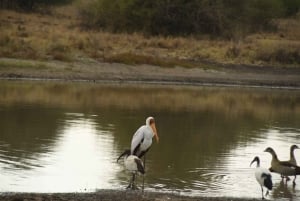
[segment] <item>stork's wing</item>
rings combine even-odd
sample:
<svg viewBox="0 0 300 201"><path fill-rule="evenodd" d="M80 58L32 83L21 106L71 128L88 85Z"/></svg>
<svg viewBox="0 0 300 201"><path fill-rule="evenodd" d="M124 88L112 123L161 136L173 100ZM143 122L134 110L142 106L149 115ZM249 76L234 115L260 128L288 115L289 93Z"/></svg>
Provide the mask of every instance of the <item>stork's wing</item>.
<svg viewBox="0 0 300 201"><path fill-rule="evenodd" d="M143 141L144 137L144 132L145 126L141 126L136 132L133 136L131 143L131 153L132 155L134 151L140 144Z"/></svg>

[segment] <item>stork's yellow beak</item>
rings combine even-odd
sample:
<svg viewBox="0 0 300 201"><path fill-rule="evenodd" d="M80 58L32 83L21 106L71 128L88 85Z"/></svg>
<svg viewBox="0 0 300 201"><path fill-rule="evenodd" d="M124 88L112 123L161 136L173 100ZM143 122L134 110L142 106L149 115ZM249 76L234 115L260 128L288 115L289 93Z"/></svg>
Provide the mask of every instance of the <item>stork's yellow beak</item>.
<svg viewBox="0 0 300 201"><path fill-rule="evenodd" d="M154 122L152 122L151 125L150 125L152 129L157 142L158 144L159 140L158 134L156 128L156 127Z"/></svg>

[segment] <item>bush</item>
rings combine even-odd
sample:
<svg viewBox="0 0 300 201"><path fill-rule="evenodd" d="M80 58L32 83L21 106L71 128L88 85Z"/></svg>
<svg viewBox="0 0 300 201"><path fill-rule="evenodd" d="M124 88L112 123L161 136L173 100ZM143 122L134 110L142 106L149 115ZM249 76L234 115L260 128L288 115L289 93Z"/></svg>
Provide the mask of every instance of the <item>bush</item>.
<svg viewBox="0 0 300 201"><path fill-rule="evenodd" d="M256 31L259 29L264 29L274 18L282 16L284 13L283 0L254 0L250 1L242 0L216 0L212 1L202 0L192 0L188 1L182 0L172 0L174 1L165 0L95 0L83 3L82 0L78 4L83 26L90 28L98 28L115 32L141 32L145 34L158 35L173 35L208 34L214 36L223 36L231 38L236 32L245 33Z"/></svg>
<svg viewBox="0 0 300 201"><path fill-rule="evenodd" d="M54 5L58 5L65 4L72 2L74 0L0 0L0 8L13 9L19 10L20 9L26 11L33 11L42 6L46 7Z"/></svg>
<svg viewBox="0 0 300 201"><path fill-rule="evenodd" d="M273 62L285 64L300 64L300 44L291 44L288 42L279 42L273 41L269 43L270 44L266 43L262 44L262 47L257 50L257 54L256 59L266 62Z"/></svg>

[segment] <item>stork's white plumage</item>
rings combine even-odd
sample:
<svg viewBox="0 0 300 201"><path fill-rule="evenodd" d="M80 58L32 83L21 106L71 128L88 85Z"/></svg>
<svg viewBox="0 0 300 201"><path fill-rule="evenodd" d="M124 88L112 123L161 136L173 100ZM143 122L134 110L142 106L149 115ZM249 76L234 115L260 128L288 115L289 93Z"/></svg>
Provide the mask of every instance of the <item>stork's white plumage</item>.
<svg viewBox="0 0 300 201"><path fill-rule="evenodd" d="M156 128L155 123L155 121L153 117L148 117L146 120L146 125L141 126L135 133L133 136L131 143L131 154L134 155L138 156L140 158L149 150L152 144L152 138L155 137L157 142L159 141L159 139Z"/></svg>
<svg viewBox="0 0 300 201"><path fill-rule="evenodd" d="M259 157L256 156L251 163L250 165L251 167L252 163L257 162L257 166L255 170L255 177L258 183L260 184L262 193L262 199L264 199L264 192L263 187L267 188L266 197L269 193L269 190L272 190L273 185L272 182L272 177L270 171L268 169L262 168L260 166L260 162Z"/></svg>
<svg viewBox="0 0 300 201"><path fill-rule="evenodd" d="M128 150L126 150L122 155L121 154L117 160L117 162L118 162L120 158L124 156L124 165L127 171L131 172L132 173L132 177L129 184L127 188L136 189L135 180L136 174L139 173L144 174L145 172L142 160L136 156L134 155L130 155L130 151Z"/></svg>

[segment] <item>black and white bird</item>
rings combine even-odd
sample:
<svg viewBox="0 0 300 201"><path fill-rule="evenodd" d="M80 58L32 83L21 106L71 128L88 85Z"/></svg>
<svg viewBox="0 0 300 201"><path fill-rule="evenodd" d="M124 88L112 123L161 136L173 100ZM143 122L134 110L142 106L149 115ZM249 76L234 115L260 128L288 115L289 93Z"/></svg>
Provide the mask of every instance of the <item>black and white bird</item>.
<svg viewBox="0 0 300 201"><path fill-rule="evenodd" d="M144 156L144 159L143 168L145 172L145 166L146 160L145 155L149 150L152 144L152 138L155 137L157 142L159 142L159 138L157 132L155 124L155 121L153 117L148 117L146 120L146 124L138 128L138 129L133 136L131 142L131 148L124 151L119 158L125 155L133 155L138 157L139 159ZM144 176L143 178L143 190L144 188Z"/></svg>
<svg viewBox="0 0 300 201"><path fill-rule="evenodd" d="M136 176L138 173L145 174L144 166L142 160L136 156L130 154L130 150L128 150L121 154L117 160L117 163L120 159L120 158L124 157L124 165L127 171L131 172L132 173L132 177L130 181L128 187L127 185L127 189L138 189L135 183L135 180Z"/></svg>
<svg viewBox="0 0 300 201"><path fill-rule="evenodd" d="M155 121L153 117L148 117L146 120L146 124L140 127L135 133L132 138L131 145L131 154L134 155L138 156L140 158L144 156L150 148L152 144L152 138L155 137L157 142L159 142L159 138L157 132L155 124Z"/></svg>
<svg viewBox="0 0 300 201"><path fill-rule="evenodd" d="M258 183L260 184L262 193L262 199L264 199L264 191L263 189L264 187L267 188L266 197L269 193L269 190L272 190L273 185L272 181L272 177L270 171L268 169L262 168L260 166L260 160L258 156L256 156L250 164L250 166L255 162L257 162L257 165L255 171L255 177Z"/></svg>

